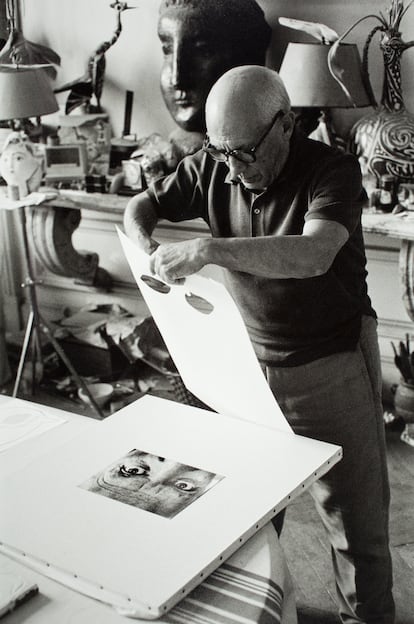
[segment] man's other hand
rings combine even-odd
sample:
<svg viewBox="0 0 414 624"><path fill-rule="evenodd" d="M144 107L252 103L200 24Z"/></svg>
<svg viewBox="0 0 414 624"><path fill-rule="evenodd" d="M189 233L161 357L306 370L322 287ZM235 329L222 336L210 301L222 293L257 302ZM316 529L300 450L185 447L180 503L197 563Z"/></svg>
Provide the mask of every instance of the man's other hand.
<svg viewBox="0 0 414 624"><path fill-rule="evenodd" d="M203 254L203 239L195 239L174 243L160 244L152 254L150 260L150 268L152 273L156 274L163 280L168 283L176 283L187 276L197 272L207 264Z"/></svg>

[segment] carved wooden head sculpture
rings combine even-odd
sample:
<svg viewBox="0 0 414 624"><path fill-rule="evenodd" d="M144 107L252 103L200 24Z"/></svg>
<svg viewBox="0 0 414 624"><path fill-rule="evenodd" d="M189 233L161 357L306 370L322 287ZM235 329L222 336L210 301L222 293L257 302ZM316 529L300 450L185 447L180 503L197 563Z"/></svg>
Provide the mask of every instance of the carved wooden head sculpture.
<svg viewBox="0 0 414 624"><path fill-rule="evenodd" d="M174 120L184 130L191 132L205 132L204 106L209 90L218 78L231 67L247 64L264 65L271 34L271 29L265 19L264 13L255 0L175 0L162 0L159 11L158 34L163 50L163 63L160 80L162 94L167 107Z"/></svg>

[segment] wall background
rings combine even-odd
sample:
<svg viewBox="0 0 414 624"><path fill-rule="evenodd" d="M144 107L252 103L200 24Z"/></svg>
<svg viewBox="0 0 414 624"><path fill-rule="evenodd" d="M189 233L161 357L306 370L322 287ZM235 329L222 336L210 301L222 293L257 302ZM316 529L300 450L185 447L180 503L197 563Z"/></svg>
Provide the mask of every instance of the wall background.
<svg viewBox="0 0 414 624"><path fill-rule="evenodd" d="M137 9L122 13L123 31L118 41L107 53L107 67L103 98L103 105L110 115L115 136L119 136L122 130L125 90L132 90L135 94L133 115L131 130L140 137L155 131L166 134L175 126L164 105L159 89L158 80L161 63L161 52L157 34L157 23L159 0L129 0ZM111 38L115 23L115 11L109 7L110 0L20 0L23 31L26 37L38 43L49 45L61 56L63 61L54 86L59 86L82 75L89 56L101 42ZM288 41L313 41L307 35L278 25L279 16L323 22L341 34L359 18L388 8L390 0L346 0L264 0L258 0L273 31L273 38L268 58L268 65L278 70ZM407 108L414 113L414 47L404 53L402 67L403 85ZM382 58L376 35L370 49L370 73L376 96L380 97L382 81ZM342 111L335 114L339 133L346 133L354 121L370 109L361 109L357 111ZM347 37L346 42L357 44L361 52L367 34L377 22L371 19L363 22ZM403 18L402 29L404 40L414 39L414 5ZM59 101L64 103L66 94L60 94Z"/></svg>

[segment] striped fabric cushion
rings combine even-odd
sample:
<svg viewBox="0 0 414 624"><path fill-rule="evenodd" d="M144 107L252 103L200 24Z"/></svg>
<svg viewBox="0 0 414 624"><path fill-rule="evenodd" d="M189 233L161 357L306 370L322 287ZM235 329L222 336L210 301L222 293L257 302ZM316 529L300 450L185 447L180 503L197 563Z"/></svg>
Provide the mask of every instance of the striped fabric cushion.
<svg viewBox="0 0 414 624"><path fill-rule="evenodd" d="M174 624L279 624L281 620L283 590L272 580L252 572L225 563L213 573L197 588L186 598L181 601L168 615L163 617L163 621Z"/></svg>

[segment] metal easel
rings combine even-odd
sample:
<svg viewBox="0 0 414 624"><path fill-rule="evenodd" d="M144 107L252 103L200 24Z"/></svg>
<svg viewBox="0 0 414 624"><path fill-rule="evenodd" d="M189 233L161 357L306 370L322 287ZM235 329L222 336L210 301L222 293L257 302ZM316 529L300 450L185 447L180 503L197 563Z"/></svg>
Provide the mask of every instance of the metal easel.
<svg viewBox="0 0 414 624"><path fill-rule="evenodd" d="M36 290L36 286L39 282L35 281L27 233L25 207L19 206L18 210L22 233L24 257L26 269L26 277L21 287L27 289L30 308L26 329L14 385L12 396L16 398L30 346L32 346L31 352L32 362L32 392L33 394L36 381L36 364L40 363L43 371L43 359L41 345L42 334L49 342L70 373L78 387L82 389L88 397L91 405L101 419L104 415L84 381L78 374L61 346L54 336L53 331L50 325L41 314L38 303Z"/></svg>

